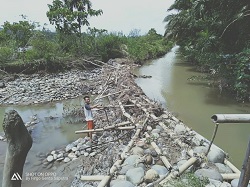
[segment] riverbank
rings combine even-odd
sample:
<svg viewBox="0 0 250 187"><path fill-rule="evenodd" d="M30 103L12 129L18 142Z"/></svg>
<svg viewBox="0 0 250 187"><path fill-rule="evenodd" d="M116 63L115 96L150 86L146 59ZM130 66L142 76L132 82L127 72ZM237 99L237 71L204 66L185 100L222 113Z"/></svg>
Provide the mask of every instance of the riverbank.
<svg viewBox="0 0 250 187"><path fill-rule="evenodd" d="M94 94L98 93L99 98L108 94L109 105L106 111L108 115L103 111L97 111L95 115L96 123L96 128L104 128L103 131L98 132L95 139L97 144L90 146L87 138L81 138L70 144L63 149L44 154L42 158L44 158L43 164L52 165L60 165L55 172L57 177L68 177L69 171L63 172L59 169L66 163L68 164L73 161L78 160L80 165L76 168L72 168L70 172L72 177L67 179L67 185L78 186L85 185L97 186L100 182L87 182L86 179L90 180L89 176L98 181L105 179L112 179L111 186L140 186L155 185L161 182L158 180L169 176L173 176L185 165L192 159L196 164L192 166L192 170L198 177L205 176L210 178L210 183L217 184L217 186L225 185L230 186L220 173L232 173L233 171L224 163L226 154L214 145L207 157L203 157L209 142L188 127L165 110L157 103L149 100L142 91L135 83L131 70L137 66L125 59L118 59L111 61L100 70L98 75L94 81L94 88L90 93ZM62 182L65 187L65 180L61 181L55 180L53 181L44 181L45 185L52 185L61 186ZM126 129L120 130L117 125L123 122L128 122ZM117 124L112 130L108 131L106 126L111 126ZM23 181L26 186L36 181ZM77 173L73 178L72 173ZM85 84L88 88L92 86Z"/></svg>

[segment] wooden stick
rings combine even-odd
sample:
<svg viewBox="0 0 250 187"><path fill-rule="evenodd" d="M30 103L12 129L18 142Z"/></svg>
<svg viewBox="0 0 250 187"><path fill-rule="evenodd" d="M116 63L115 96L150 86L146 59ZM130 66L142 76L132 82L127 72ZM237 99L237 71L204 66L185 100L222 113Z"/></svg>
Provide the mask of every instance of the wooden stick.
<svg viewBox="0 0 250 187"><path fill-rule="evenodd" d="M103 128L101 129L95 129L85 130L75 131L75 134L85 133L94 132L99 132L107 130L112 129L112 128L105 129ZM131 126L127 127L113 127L113 129L114 129L117 130L115 129L122 130L130 130L135 128L135 126Z"/></svg>
<svg viewBox="0 0 250 187"><path fill-rule="evenodd" d="M163 180L159 183L161 185L159 186L164 186L164 182L165 184L166 182L179 176L191 166L197 161L197 158L193 157L191 158L181 166L179 167L179 171L173 171Z"/></svg>
<svg viewBox="0 0 250 187"><path fill-rule="evenodd" d="M111 93L100 97L97 99L99 99L113 95L121 92L122 91L118 91L118 92Z"/></svg>
<svg viewBox="0 0 250 187"><path fill-rule="evenodd" d="M226 164L231 170L232 168L232 171L238 174L242 173L241 172L238 168L233 165L229 160L225 159L224 160L224 164Z"/></svg>
<svg viewBox="0 0 250 187"><path fill-rule="evenodd" d="M151 144L152 146L160 157L162 161L169 171L170 170L172 169L172 166L169 162L165 156L162 156L162 153L159 147L157 146L155 142L151 141ZM145 133L146 137L149 138L151 137L149 135L146 131Z"/></svg>
<svg viewBox="0 0 250 187"><path fill-rule="evenodd" d="M195 157L191 157L189 160L179 167L179 175L180 175L185 171L197 161L197 158Z"/></svg>
<svg viewBox="0 0 250 187"><path fill-rule="evenodd" d="M238 173L230 173L224 174L225 173L221 174L224 180L231 180L240 178L240 174Z"/></svg>
<svg viewBox="0 0 250 187"><path fill-rule="evenodd" d="M110 67L114 68L116 67L111 65L98 60L94 60L94 61L104 64L102 65L106 65Z"/></svg>
<svg viewBox="0 0 250 187"><path fill-rule="evenodd" d="M134 123L136 121L130 116L131 115L127 113L124 108L121 102L121 101L118 100L118 103L122 111L123 115L129 119Z"/></svg>
<svg viewBox="0 0 250 187"><path fill-rule="evenodd" d="M82 59L82 60L92 64L99 67L103 67L102 66L90 61L86 60L87 59Z"/></svg>
<svg viewBox="0 0 250 187"><path fill-rule="evenodd" d="M75 131L76 134L82 133L93 132L98 132L107 130L115 128L119 128L117 129L122 128L120 126L126 125L132 123L128 121L114 125L101 128L97 129L83 130ZM125 130L123 129L122 129L120 130Z"/></svg>
<svg viewBox="0 0 250 187"><path fill-rule="evenodd" d="M80 180L85 181L96 181L103 180L103 178L107 177L103 175L96 175L88 176L84 176L82 175L80 179Z"/></svg>

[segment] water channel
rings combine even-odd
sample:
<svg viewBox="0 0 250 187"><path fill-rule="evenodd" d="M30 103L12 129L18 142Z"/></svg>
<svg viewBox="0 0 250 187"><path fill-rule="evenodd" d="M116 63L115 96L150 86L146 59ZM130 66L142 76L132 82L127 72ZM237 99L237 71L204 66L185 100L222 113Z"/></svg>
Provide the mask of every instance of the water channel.
<svg viewBox="0 0 250 187"><path fill-rule="evenodd" d="M148 97L154 100L161 102L165 108L167 108L188 126L206 138L210 140L213 133L214 125L210 119L213 114L231 114L250 113L250 104L246 104L238 103L224 93L220 94L217 88L211 87L205 79L197 79L194 77L202 77L203 75L195 70L195 68L184 61L180 54L178 54L178 45L171 50L171 51L161 58L149 62L145 65L136 70L136 73L142 75L150 75L153 77L149 79L138 78L136 82L143 90ZM215 144L222 148L225 152L229 153L230 159L234 165L241 169L250 133L250 124L220 124L215 140Z"/></svg>

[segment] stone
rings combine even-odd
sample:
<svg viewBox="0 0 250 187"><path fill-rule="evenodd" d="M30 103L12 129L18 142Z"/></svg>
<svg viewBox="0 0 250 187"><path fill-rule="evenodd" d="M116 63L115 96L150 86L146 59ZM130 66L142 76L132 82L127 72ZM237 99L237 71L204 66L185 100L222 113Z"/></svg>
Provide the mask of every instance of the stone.
<svg viewBox="0 0 250 187"><path fill-rule="evenodd" d="M67 152L71 151L74 146L73 144L70 144L66 146L65 151Z"/></svg>
<svg viewBox="0 0 250 187"><path fill-rule="evenodd" d="M160 132L164 130L160 125L156 125L156 127L155 128L159 130L160 130Z"/></svg>
<svg viewBox="0 0 250 187"><path fill-rule="evenodd" d="M210 150L207 156L208 160L209 161L215 163L224 163L224 158L225 160L226 155L223 151L217 148L214 148L210 149Z"/></svg>
<svg viewBox="0 0 250 187"><path fill-rule="evenodd" d="M57 159L57 154L53 154L54 161L55 160Z"/></svg>
<svg viewBox="0 0 250 187"><path fill-rule="evenodd" d="M135 187L131 182L124 180L113 180L115 181L111 181L111 187Z"/></svg>
<svg viewBox="0 0 250 187"><path fill-rule="evenodd" d="M49 162L52 162L54 159L55 158L51 155L50 154L47 158L48 163Z"/></svg>
<svg viewBox="0 0 250 187"><path fill-rule="evenodd" d="M233 172L230 167L224 164L219 163L215 163L215 164L218 169L220 173L233 173Z"/></svg>
<svg viewBox="0 0 250 187"><path fill-rule="evenodd" d="M175 127L174 132L177 134L185 134L186 130L187 131L185 126L181 124L177 124Z"/></svg>
<svg viewBox="0 0 250 187"><path fill-rule="evenodd" d="M152 129L152 127L151 126L147 126L147 131L151 131Z"/></svg>
<svg viewBox="0 0 250 187"><path fill-rule="evenodd" d="M79 149L76 147L72 147L72 151L75 152Z"/></svg>
<svg viewBox="0 0 250 187"><path fill-rule="evenodd" d="M203 146L198 146L193 149L194 154L205 154L207 151L207 147Z"/></svg>
<svg viewBox="0 0 250 187"><path fill-rule="evenodd" d="M134 166L130 165L126 165L124 166L123 166L119 172L119 174L124 175L125 175L128 170L131 169L136 168Z"/></svg>
<svg viewBox="0 0 250 187"><path fill-rule="evenodd" d="M126 173L126 179L135 185L136 185L140 184L143 180L144 174L144 169L142 167L138 167L138 168L129 169Z"/></svg>
<svg viewBox="0 0 250 187"><path fill-rule="evenodd" d="M51 155L54 155L56 152L57 151L51 151Z"/></svg>
<svg viewBox="0 0 250 187"><path fill-rule="evenodd" d="M127 158L126 159L124 162L124 165L128 164L126 165L130 165L134 166L140 158L140 156L136 155L131 155Z"/></svg>
<svg viewBox="0 0 250 187"><path fill-rule="evenodd" d="M210 187L214 186L212 187L221 187L222 182L218 181L219 180L209 179L209 182L211 183L207 184L212 186ZM207 186L206 185L206 187L207 187Z"/></svg>
<svg viewBox="0 0 250 187"><path fill-rule="evenodd" d="M147 154L151 155L151 150L149 149L145 149L144 152L144 154Z"/></svg>
<svg viewBox="0 0 250 187"><path fill-rule="evenodd" d="M159 174L157 173L158 172L153 169L149 169L146 173L145 177L144 175L145 182L149 183L154 181L159 178Z"/></svg>
<svg viewBox="0 0 250 187"><path fill-rule="evenodd" d="M57 156L57 158L59 158L63 157L63 153L59 153Z"/></svg>
<svg viewBox="0 0 250 187"><path fill-rule="evenodd" d="M150 132L152 133L156 133L159 134L160 132L160 130L158 129L154 129Z"/></svg>
<svg viewBox="0 0 250 187"><path fill-rule="evenodd" d="M154 165L150 168L153 169L160 175L166 175L164 174L168 173L168 171L166 167L159 165Z"/></svg>
<svg viewBox="0 0 250 187"><path fill-rule="evenodd" d="M65 157L63 161L66 163L70 161L71 159L67 157L66 158Z"/></svg>
<svg viewBox="0 0 250 187"><path fill-rule="evenodd" d="M195 171L195 174L198 178L203 179L204 177L208 177L206 178L217 180L221 182L223 181L222 175L216 170L214 169L197 169L199 170Z"/></svg>
<svg viewBox="0 0 250 187"><path fill-rule="evenodd" d="M144 150L142 148L135 146L137 147L133 147L132 150L131 150L133 155L137 155L142 156L144 154Z"/></svg>
<svg viewBox="0 0 250 187"><path fill-rule="evenodd" d="M74 154L76 153L69 153L68 156L70 159L78 157Z"/></svg>
<svg viewBox="0 0 250 187"><path fill-rule="evenodd" d="M89 154L88 152L84 152L84 156L86 157L90 155Z"/></svg>
<svg viewBox="0 0 250 187"><path fill-rule="evenodd" d="M232 187L238 187L239 179L233 179L231 182ZM249 183L247 187L250 187L250 185Z"/></svg>
<svg viewBox="0 0 250 187"><path fill-rule="evenodd" d="M150 165L153 163L153 159L151 155L146 155L145 158L145 164Z"/></svg>
<svg viewBox="0 0 250 187"><path fill-rule="evenodd" d="M96 155L96 152L91 152L93 153L88 154L93 157L94 156Z"/></svg>

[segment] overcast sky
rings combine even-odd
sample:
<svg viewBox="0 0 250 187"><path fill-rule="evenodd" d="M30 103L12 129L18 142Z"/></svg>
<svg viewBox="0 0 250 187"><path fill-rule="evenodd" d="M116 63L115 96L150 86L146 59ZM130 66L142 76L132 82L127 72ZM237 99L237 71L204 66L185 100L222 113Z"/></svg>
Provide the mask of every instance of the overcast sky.
<svg viewBox="0 0 250 187"><path fill-rule="evenodd" d="M164 17L168 14L167 10L171 4L173 4L174 0L95 0L91 0L94 9L103 9L103 15L93 18L89 20L91 27L95 27L101 29L106 29L109 31L123 31L124 34L128 34L131 30L136 29L141 30L141 34L145 33L151 28L155 28L159 34L164 34L164 29L165 23L163 23ZM52 0L0 0L1 5L0 8L0 26L6 21L13 22L17 22L22 19L19 15L23 14L27 16L29 20L38 22L43 25L45 23L49 24L48 18L46 16L46 11L48 11L48 7L47 4L52 4ZM46 26L51 30L55 27L53 26Z"/></svg>

